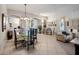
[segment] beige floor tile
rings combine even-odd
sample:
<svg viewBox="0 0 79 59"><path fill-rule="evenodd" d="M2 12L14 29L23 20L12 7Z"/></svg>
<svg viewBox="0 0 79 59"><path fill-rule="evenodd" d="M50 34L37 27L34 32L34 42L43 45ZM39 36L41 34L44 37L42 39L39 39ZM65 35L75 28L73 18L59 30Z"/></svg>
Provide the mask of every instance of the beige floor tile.
<svg viewBox="0 0 79 59"><path fill-rule="evenodd" d="M7 41L7 43L4 49L2 50L4 51L0 51L0 54L6 55L4 54L11 55L74 55L75 53L75 49L73 44L69 43L64 43L56 40L56 39L55 35L50 35L38 34L38 40L37 38L38 42L38 43L35 44L35 49L30 48L30 49L28 52L26 48L23 48L15 49L13 40Z"/></svg>

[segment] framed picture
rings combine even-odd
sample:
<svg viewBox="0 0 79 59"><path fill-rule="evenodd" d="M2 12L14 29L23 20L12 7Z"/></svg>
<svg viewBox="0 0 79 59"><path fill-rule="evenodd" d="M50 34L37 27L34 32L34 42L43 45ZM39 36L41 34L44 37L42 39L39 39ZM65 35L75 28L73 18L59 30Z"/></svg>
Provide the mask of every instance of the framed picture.
<svg viewBox="0 0 79 59"><path fill-rule="evenodd" d="M9 23L10 27L12 27L12 23Z"/></svg>
<svg viewBox="0 0 79 59"><path fill-rule="evenodd" d="M69 26L69 21L67 21L67 26Z"/></svg>
<svg viewBox="0 0 79 59"><path fill-rule="evenodd" d="M4 18L6 18L4 14L2 12L2 31L3 33L6 28L6 19Z"/></svg>

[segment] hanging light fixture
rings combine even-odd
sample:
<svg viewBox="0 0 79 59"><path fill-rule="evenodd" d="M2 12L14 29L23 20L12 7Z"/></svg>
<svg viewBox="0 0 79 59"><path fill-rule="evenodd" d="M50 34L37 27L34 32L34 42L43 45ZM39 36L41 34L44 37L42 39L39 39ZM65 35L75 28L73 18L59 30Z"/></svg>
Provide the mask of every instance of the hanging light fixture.
<svg viewBox="0 0 79 59"><path fill-rule="evenodd" d="M27 4L24 4L24 16L19 19L28 20L26 19L30 20L29 19L26 14L26 8Z"/></svg>
<svg viewBox="0 0 79 59"><path fill-rule="evenodd" d="M24 16L19 19L21 19L25 20L26 16L26 5L28 4L24 4Z"/></svg>
<svg viewBox="0 0 79 59"><path fill-rule="evenodd" d="M26 5L28 4L24 4L25 8L25 17L27 17L26 14Z"/></svg>

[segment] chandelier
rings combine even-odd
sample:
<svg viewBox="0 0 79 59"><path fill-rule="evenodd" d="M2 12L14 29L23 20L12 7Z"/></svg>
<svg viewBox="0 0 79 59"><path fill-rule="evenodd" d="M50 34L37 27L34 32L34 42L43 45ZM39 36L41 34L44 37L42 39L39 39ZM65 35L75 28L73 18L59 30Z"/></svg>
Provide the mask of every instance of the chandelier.
<svg viewBox="0 0 79 59"><path fill-rule="evenodd" d="M25 17L27 17L26 14L26 8L27 4L24 4L25 8Z"/></svg>
<svg viewBox="0 0 79 59"><path fill-rule="evenodd" d="M24 4L24 16L20 18L24 20L28 19L26 15L26 8L27 4Z"/></svg>

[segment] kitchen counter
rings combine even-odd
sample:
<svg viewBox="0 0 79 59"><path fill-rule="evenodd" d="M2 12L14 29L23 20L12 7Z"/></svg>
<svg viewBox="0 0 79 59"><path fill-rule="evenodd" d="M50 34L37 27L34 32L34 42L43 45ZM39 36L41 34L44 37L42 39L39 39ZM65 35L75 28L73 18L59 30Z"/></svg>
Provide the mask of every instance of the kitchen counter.
<svg viewBox="0 0 79 59"><path fill-rule="evenodd" d="M76 38L70 41L71 43L79 45L79 38Z"/></svg>
<svg viewBox="0 0 79 59"><path fill-rule="evenodd" d="M74 44L75 48L75 55L79 55L79 38L76 38L71 41L70 42Z"/></svg>

